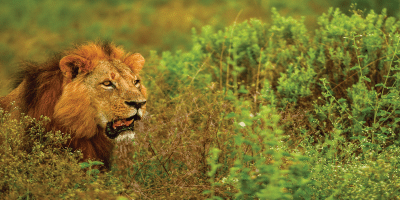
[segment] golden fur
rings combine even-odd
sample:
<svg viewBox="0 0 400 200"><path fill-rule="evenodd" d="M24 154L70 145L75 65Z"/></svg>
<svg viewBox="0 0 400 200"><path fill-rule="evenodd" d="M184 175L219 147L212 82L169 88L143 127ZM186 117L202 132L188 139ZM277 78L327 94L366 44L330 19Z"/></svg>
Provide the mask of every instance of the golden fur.
<svg viewBox="0 0 400 200"><path fill-rule="evenodd" d="M10 102L14 101L21 111L34 118L38 118L42 115L50 117L51 121L46 127L47 131L56 130L71 134L71 138L66 146L81 150L85 159L100 160L105 162L105 166L109 167L109 162L113 145L111 138L117 137L120 133L133 130L133 121L140 120L145 111L146 95L146 89L140 82L139 74L145 62L144 58L138 53L128 54L121 48L109 43L89 43L65 52L44 64L27 63L17 82L17 86L9 95L0 98L0 106L6 110L11 110Z"/></svg>

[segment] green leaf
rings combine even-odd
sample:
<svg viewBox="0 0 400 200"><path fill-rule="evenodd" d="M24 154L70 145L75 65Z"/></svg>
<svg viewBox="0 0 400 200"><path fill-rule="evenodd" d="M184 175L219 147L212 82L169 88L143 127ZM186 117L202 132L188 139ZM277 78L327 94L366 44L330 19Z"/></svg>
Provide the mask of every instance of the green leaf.
<svg viewBox="0 0 400 200"><path fill-rule="evenodd" d="M93 169L89 170L85 173L90 176L92 175L96 175L100 173L101 172L97 169Z"/></svg>
<svg viewBox="0 0 400 200"><path fill-rule="evenodd" d="M361 68L359 66L355 66L351 68L349 69L351 70L355 70Z"/></svg>
<svg viewBox="0 0 400 200"><path fill-rule="evenodd" d="M87 168L91 166L89 163L85 162L83 162L79 163L79 164L81 168L82 169L83 169Z"/></svg>
<svg viewBox="0 0 400 200"><path fill-rule="evenodd" d="M93 166L94 165L104 165L104 163L100 161L91 161L91 163L89 163Z"/></svg>
<svg viewBox="0 0 400 200"><path fill-rule="evenodd" d="M209 194L213 191L209 190L206 190L201 193L204 195Z"/></svg>
<svg viewBox="0 0 400 200"><path fill-rule="evenodd" d="M362 110L363 113L368 112L374 109L371 108L373 107L367 107Z"/></svg>
<svg viewBox="0 0 400 200"><path fill-rule="evenodd" d="M361 79L367 81L367 82L371 82L371 81L368 77L364 76L362 76Z"/></svg>
<svg viewBox="0 0 400 200"><path fill-rule="evenodd" d="M244 94L248 94L249 93L248 89L247 91L243 85L241 85L239 90L237 91L240 93Z"/></svg>
<svg viewBox="0 0 400 200"><path fill-rule="evenodd" d="M225 119L229 119L234 117L237 115L233 112L229 113L229 114L225 116Z"/></svg>

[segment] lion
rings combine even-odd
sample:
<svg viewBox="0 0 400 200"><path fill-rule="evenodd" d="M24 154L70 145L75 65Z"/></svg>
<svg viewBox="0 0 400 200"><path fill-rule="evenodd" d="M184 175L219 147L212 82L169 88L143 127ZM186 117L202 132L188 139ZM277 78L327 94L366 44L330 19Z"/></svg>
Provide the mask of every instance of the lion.
<svg viewBox="0 0 400 200"><path fill-rule="evenodd" d="M139 73L143 67L145 60L140 53L125 53L123 49L109 42L86 43L66 51L42 64L32 63L32 62L24 64L24 68L17 79L14 89L6 97L0 97L0 106L7 111L12 110L11 102L14 102L13 106L19 107L20 111L38 120L42 116L48 116L51 120L46 126L46 131L59 131L72 135L65 146L82 152L84 161L88 159L102 161L108 170L110 166L110 160L114 144L113 139L125 132L132 132L134 128L134 121L140 120L144 115L146 108L146 89L143 85Z"/></svg>

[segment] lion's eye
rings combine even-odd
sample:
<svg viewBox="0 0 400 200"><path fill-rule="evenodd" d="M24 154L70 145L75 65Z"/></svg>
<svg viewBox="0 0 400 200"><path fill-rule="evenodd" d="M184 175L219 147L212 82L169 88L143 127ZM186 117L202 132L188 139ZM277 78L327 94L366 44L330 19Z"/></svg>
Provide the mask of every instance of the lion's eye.
<svg viewBox="0 0 400 200"><path fill-rule="evenodd" d="M140 80L135 80L134 83L136 87L139 87L140 85Z"/></svg>
<svg viewBox="0 0 400 200"><path fill-rule="evenodd" d="M108 87L114 87L114 84L110 81L105 81L101 83L103 84L101 85Z"/></svg>

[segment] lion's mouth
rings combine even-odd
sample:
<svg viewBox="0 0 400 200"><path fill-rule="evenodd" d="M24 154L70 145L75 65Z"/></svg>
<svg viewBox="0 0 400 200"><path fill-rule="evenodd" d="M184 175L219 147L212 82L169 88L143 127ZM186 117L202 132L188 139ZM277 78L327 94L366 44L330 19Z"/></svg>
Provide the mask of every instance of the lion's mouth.
<svg viewBox="0 0 400 200"><path fill-rule="evenodd" d="M120 133L127 131L133 131L134 129L134 121L136 117L134 116L132 116L132 117L124 119L115 120L111 122L108 122L106 126L106 130L105 132L108 137L112 139L116 138Z"/></svg>

